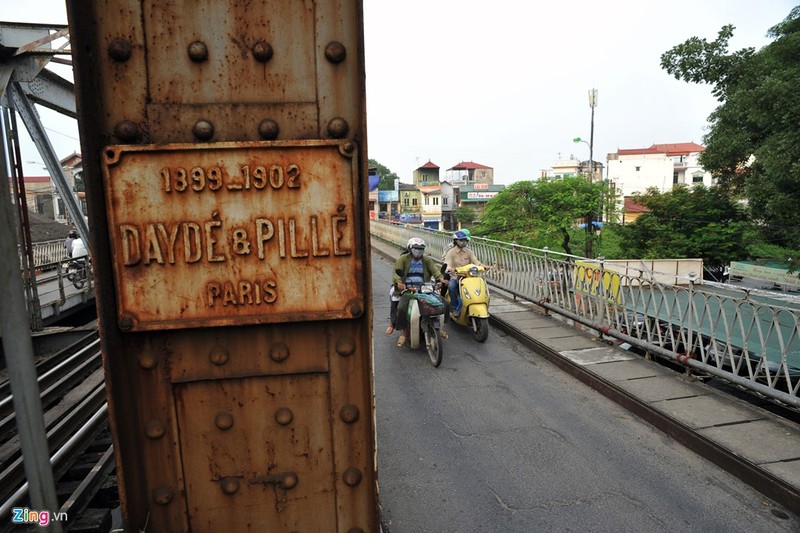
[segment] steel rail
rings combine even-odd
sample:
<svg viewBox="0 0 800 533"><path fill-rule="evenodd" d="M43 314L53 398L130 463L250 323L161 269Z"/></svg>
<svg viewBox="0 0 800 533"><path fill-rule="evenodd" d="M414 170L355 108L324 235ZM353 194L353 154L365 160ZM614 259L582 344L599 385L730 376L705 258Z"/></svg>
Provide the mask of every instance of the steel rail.
<svg viewBox="0 0 800 533"><path fill-rule="evenodd" d="M83 452L99 430L103 428L107 421L107 403L95 410L89 420L82 424L77 431L60 446L50 457L50 463L55 471L65 471L64 465L75 459ZM28 482L24 480L14 492L5 498L0 506L0 520L7 516L13 507L23 502L28 492ZM5 486L5 479L0 477L0 482ZM108 462L105 452L102 460Z"/></svg>
<svg viewBox="0 0 800 533"><path fill-rule="evenodd" d="M77 383L81 381L85 375L101 367L101 356L99 352L91 353L87 351L81 351L59 366L63 372L59 373L54 369L49 373L44 383L57 379L40 393L42 404L45 408L61 397ZM16 413L12 412L0 421L0 435L6 435L14 426L16 419Z"/></svg>
<svg viewBox="0 0 800 533"><path fill-rule="evenodd" d="M78 435L82 434L87 419L94 419L98 410L103 408L105 401L105 384L101 382L79 403L65 416L49 429L47 433L48 447L52 450L58 450L72 442ZM0 474L0 497L6 499L13 488L23 483L25 479L24 464L23 457L19 453L9 465ZM63 453L56 456L60 461L54 464L54 476L58 479L66 468L61 460ZM12 458L7 459L7 464Z"/></svg>

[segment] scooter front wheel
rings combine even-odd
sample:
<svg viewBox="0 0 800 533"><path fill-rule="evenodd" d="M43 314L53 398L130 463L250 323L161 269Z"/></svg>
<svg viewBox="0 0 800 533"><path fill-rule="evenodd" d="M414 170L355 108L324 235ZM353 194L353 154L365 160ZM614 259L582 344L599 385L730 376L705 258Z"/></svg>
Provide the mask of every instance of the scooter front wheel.
<svg viewBox="0 0 800 533"><path fill-rule="evenodd" d="M442 361L442 354L443 350L442 341L439 329L428 323L425 336L426 347L430 362L434 367L438 367Z"/></svg>
<svg viewBox="0 0 800 533"><path fill-rule="evenodd" d="M474 338L479 342L484 342L487 340L489 332L489 327L488 318L484 317L472 317L472 330Z"/></svg>

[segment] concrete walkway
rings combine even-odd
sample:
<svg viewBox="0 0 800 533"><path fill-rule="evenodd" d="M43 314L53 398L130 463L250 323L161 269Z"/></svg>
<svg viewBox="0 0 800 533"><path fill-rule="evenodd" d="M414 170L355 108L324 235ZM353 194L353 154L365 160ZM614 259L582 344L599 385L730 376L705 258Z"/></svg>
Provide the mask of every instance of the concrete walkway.
<svg viewBox="0 0 800 533"><path fill-rule="evenodd" d="M517 300L497 289L492 292L490 313L497 326L568 371L579 368L588 371L582 381L618 402L693 450L745 481L764 494L797 513L800 508L800 426L763 409L652 361L613 345L552 316L547 316L542 308L532 303ZM398 247L372 238L372 250L395 259L401 251Z"/></svg>

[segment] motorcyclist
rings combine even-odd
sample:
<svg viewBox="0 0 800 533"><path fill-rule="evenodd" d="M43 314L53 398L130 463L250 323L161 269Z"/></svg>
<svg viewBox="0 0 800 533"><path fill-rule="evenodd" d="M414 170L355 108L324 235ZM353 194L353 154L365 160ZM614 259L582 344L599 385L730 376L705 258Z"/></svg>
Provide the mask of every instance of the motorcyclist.
<svg viewBox="0 0 800 533"><path fill-rule="evenodd" d="M82 238L78 237L73 240L72 245L72 251L71 256L76 259L87 256L88 252L86 245Z"/></svg>
<svg viewBox="0 0 800 533"><path fill-rule="evenodd" d="M68 257L72 257L72 253L73 245L74 241L78 238L77 230L73 229L68 231L68 236L64 241L63 245L66 251Z"/></svg>
<svg viewBox="0 0 800 533"><path fill-rule="evenodd" d="M410 297L399 295L408 287L419 287L433 277L441 281L441 275L435 261L429 256L424 256L425 244L424 239L413 237L408 240L406 249L397 259L393 268L392 277L393 284L390 293L391 300L390 313L390 325L385 332L390 336L396 328L400 328L402 332L397 342L397 346L403 346L408 338L408 327L406 315Z"/></svg>
<svg viewBox="0 0 800 533"><path fill-rule="evenodd" d="M467 247L470 237L464 230L458 230L453 235L453 247L446 254L444 260L448 272L452 272L457 268L470 264L483 265L471 250ZM460 313L460 304L458 290L458 276L452 276L449 281L449 286L451 309L454 314Z"/></svg>

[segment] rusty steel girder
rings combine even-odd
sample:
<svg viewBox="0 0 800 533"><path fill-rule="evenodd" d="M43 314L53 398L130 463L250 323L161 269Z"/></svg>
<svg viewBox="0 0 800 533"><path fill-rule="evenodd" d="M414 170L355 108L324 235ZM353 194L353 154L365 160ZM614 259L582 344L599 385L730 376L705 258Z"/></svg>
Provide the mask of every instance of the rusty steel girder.
<svg viewBox="0 0 800 533"><path fill-rule="evenodd" d="M366 132L362 2L335 0L190 1L70 0L68 5L101 337L125 529L132 531L375 531L379 530L372 374Z"/></svg>

